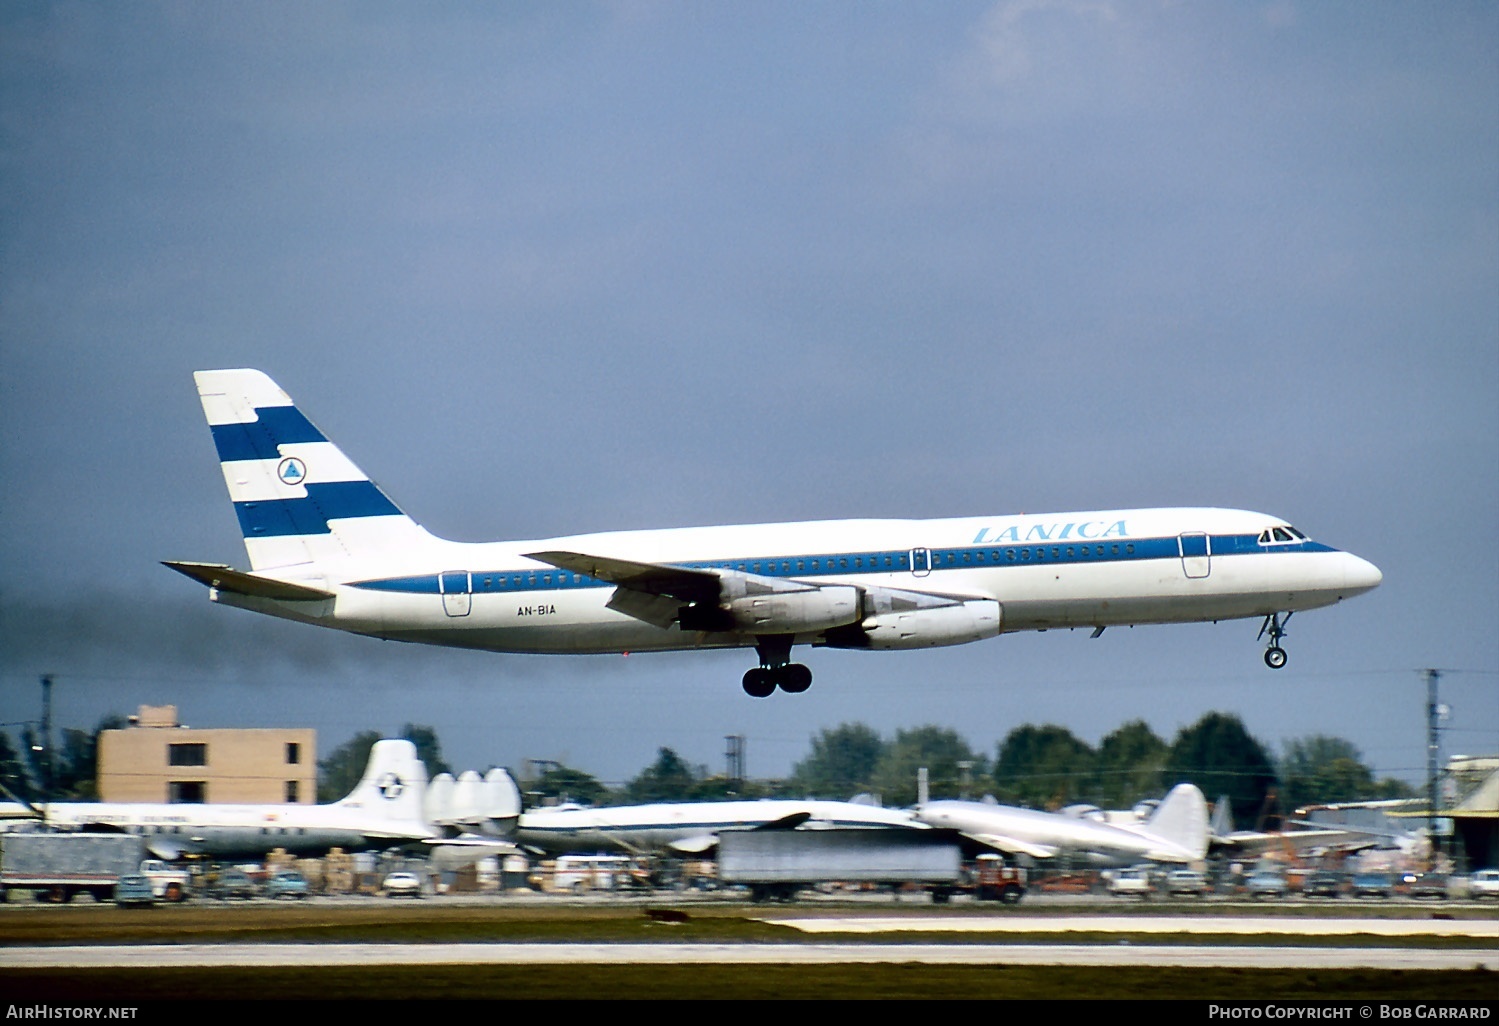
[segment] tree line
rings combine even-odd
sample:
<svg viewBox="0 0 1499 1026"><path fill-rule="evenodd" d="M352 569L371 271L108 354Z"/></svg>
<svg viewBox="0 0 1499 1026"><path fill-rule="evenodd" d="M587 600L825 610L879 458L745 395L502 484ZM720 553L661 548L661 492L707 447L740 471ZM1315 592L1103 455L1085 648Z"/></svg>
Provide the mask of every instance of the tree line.
<svg viewBox="0 0 1499 1026"><path fill-rule="evenodd" d="M553 763L533 778L519 781L529 804L571 800L585 805L778 797L847 799L859 794L872 794L891 807L916 802L918 769L927 769L931 798L992 796L1003 804L1053 810L1076 803L1123 809L1185 781L1198 785L1211 802L1227 795L1239 826L1273 825L1279 817L1302 805L1413 796L1415 789L1395 778L1377 780L1355 745L1343 739L1319 734L1284 742L1278 759L1231 714L1211 711L1166 742L1142 720L1128 721L1092 746L1057 724L1015 727L996 747L993 757L973 749L957 731L931 724L898 730L889 738L859 721L823 729L810 738L810 750L783 780L733 780L685 760L670 747L659 748L655 760L631 779L612 787L579 768ZM111 713L93 731L65 730L52 767L52 800L94 800L98 732L125 726L124 718ZM318 801L335 801L351 791L363 773L371 746L385 734L363 730L319 760ZM15 796L31 800L40 795L43 775L34 738L24 732L20 750L0 731L0 783ZM398 735L413 740L430 776L449 771L434 727L407 723Z"/></svg>
<svg viewBox="0 0 1499 1026"><path fill-rule="evenodd" d="M1000 803L1052 810L1076 804L1125 809L1143 799L1160 797L1176 783L1195 783L1212 802L1226 796L1239 826L1274 825L1286 814L1302 805L1413 796L1414 789L1396 778L1377 780L1355 745L1343 739L1319 734L1285 742L1279 760L1230 713L1210 712L1166 741L1140 719L1123 724L1093 747L1062 726L1028 724L1013 729L998 745L993 758L972 748L956 730L932 725L897 730L889 739L858 721L821 730L810 739L810 751L783 780L735 781L689 764L670 748L659 748L655 762L618 787L610 788L581 770L559 765L522 784L529 801L573 800L584 804L625 804L781 796L842 799L869 793L891 807L916 803L918 770L926 768L931 798L992 796Z"/></svg>

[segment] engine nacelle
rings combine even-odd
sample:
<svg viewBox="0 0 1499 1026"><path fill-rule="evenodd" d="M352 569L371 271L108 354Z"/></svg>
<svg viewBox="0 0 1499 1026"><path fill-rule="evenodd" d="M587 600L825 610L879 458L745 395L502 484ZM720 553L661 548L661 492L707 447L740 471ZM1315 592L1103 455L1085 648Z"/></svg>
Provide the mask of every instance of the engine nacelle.
<svg viewBox="0 0 1499 1026"><path fill-rule="evenodd" d="M749 595L729 601L727 610L738 630L758 634L795 634L822 631L858 622L861 612L859 590L851 586L828 586L795 591L779 591L758 595Z"/></svg>
<svg viewBox="0 0 1499 1026"><path fill-rule="evenodd" d="M857 625L864 612L859 588L843 585L816 586L797 581L768 578L728 571L720 573L721 593L718 605L690 605L679 610L678 621L683 630L726 631L767 635L817 633L832 629Z"/></svg>
<svg viewBox="0 0 1499 1026"><path fill-rule="evenodd" d="M866 617L855 629L830 633L825 641L829 646L867 648L881 650L912 649L962 644L998 636L1001 628L1001 608L997 601L990 599L973 599L911 609L892 609Z"/></svg>

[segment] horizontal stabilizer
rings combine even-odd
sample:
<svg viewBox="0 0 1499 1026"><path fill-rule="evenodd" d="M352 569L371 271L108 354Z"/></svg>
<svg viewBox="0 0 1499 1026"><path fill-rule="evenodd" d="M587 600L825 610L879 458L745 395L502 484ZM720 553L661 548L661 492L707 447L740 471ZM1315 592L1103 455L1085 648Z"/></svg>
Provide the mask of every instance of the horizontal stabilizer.
<svg viewBox="0 0 1499 1026"><path fill-rule="evenodd" d="M281 581L233 569L225 565L174 561L162 561L164 565L212 588L244 595L287 601L307 601L324 600L334 597L332 592L312 586Z"/></svg>

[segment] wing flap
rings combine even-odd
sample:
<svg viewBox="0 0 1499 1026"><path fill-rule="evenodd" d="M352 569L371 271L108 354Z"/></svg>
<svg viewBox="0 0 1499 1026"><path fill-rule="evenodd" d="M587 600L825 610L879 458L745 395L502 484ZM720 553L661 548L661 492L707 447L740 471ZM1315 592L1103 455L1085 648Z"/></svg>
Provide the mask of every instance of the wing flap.
<svg viewBox="0 0 1499 1026"><path fill-rule="evenodd" d="M162 561L164 565L212 588L245 595L287 601L318 601L333 598L333 592L308 585L276 580L237 570L224 565L176 561Z"/></svg>
<svg viewBox="0 0 1499 1026"><path fill-rule="evenodd" d="M663 629L670 627L676 620L684 603L680 600L667 596L632 590L624 587L617 587L605 606L621 613Z"/></svg>

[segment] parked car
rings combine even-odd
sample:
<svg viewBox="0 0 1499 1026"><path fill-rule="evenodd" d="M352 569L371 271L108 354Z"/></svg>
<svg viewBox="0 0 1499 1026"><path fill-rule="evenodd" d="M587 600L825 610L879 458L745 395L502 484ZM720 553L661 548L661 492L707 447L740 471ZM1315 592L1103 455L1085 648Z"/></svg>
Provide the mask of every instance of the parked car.
<svg viewBox="0 0 1499 1026"><path fill-rule="evenodd" d="M1137 897L1147 901L1153 889L1149 867L1134 867L1116 870L1108 884L1108 891L1113 895Z"/></svg>
<svg viewBox="0 0 1499 1026"><path fill-rule="evenodd" d="M1287 895L1289 888L1285 875L1277 870L1262 870L1254 873L1246 880L1245 887L1246 893L1253 898L1279 898Z"/></svg>
<svg viewBox="0 0 1499 1026"><path fill-rule="evenodd" d="M387 897L407 896L417 898L423 897L421 879L417 874L403 871L391 873L385 877L382 883L382 889Z"/></svg>
<svg viewBox="0 0 1499 1026"><path fill-rule="evenodd" d="M1342 892L1343 884L1343 876L1339 873L1327 871L1319 871L1308 874L1302 881L1302 895L1312 897L1339 897Z"/></svg>
<svg viewBox="0 0 1499 1026"><path fill-rule="evenodd" d="M1354 897L1376 897L1387 898L1391 896L1394 890L1394 880L1390 874L1375 872L1355 874L1351 884L1351 890Z"/></svg>
<svg viewBox="0 0 1499 1026"><path fill-rule="evenodd" d="M272 875L265 885L264 896L274 899L283 898L304 899L309 896L310 890L307 881L300 873L293 871L281 871Z"/></svg>
<svg viewBox="0 0 1499 1026"><path fill-rule="evenodd" d="M260 886L243 870L231 867L220 871L217 876L208 883L207 892L209 896L220 900L249 899L256 897L260 894Z"/></svg>
<svg viewBox="0 0 1499 1026"><path fill-rule="evenodd" d="M1206 878L1201 872L1188 869L1171 870L1166 879L1166 891L1172 895L1206 895L1209 889Z"/></svg>
<svg viewBox="0 0 1499 1026"><path fill-rule="evenodd" d="M1486 869L1473 872L1469 879L1468 892L1470 897L1477 899L1488 898L1499 899L1499 869Z"/></svg>
<svg viewBox="0 0 1499 1026"><path fill-rule="evenodd" d="M1448 879L1445 874L1429 873L1408 873L1402 876L1401 884L1411 898L1428 898L1445 899L1449 894Z"/></svg>
<svg viewBox="0 0 1499 1026"><path fill-rule="evenodd" d="M151 879L143 874L121 874L115 886L113 896L115 904L120 907L150 907L156 904L156 897Z"/></svg>

